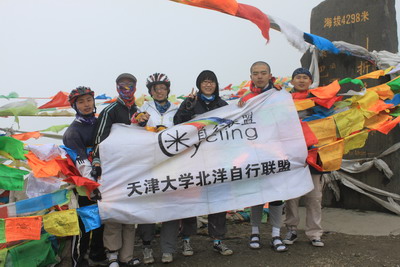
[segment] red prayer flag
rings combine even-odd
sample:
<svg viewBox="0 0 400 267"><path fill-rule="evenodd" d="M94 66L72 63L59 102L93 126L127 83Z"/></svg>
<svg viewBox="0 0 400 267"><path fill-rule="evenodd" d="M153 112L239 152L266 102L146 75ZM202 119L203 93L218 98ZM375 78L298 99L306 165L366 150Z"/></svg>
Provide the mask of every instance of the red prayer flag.
<svg viewBox="0 0 400 267"><path fill-rule="evenodd" d="M335 96L329 99L321 99L317 97L313 98L314 102L319 105L328 109L330 109L333 105L335 102L340 101L343 99L343 96Z"/></svg>
<svg viewBox="0 0 400 267"><path fill-rule="evenodd" d="M74 184L77 186L83 186L87 189L87 193L89 197L92 191L100 186L100 184L87 178L80 176L71 176L66 179L62 180L68 183Z"/></svg>
<svg viewBox="0 0 400 267"><path fill-rule="evenodd" d="M249 20L258 26L262 33L263 37L269 41L270 22L267 16L267 15L262 12L257 8L253 6L245 4L238 4L238 8L236 16L242 18Z"/></svg>
<svg viewBox="0 0 400 267"><path fill-rule="evenodd" d="M312 131L308 124L305 122L301 121L301 124L302 128L306 143L307 147L309 147L318 143L318 140L314 133Z"/></svg>

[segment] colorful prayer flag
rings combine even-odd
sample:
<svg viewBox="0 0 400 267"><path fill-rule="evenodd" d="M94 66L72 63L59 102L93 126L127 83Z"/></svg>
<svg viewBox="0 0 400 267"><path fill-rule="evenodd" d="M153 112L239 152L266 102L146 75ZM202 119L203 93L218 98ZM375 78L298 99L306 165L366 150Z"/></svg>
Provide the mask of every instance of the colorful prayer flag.
<svg viewBox="0 0 400 267"><path fill-rule="evenodd" d="M42 216L32 216L30 217L19 217L9 218L5 219L5 225L6 241L8 242L20 240L39 240L41 231L42 221Z"/></svg>
<svg viewBox="0 0 400 267"><path fill-rule="evenodd" d="M57 236L68 236L79 235L79 224L76 209L71 209L67 210L52 212L43 216L43 221L44 229L50 234Z"/></svg>

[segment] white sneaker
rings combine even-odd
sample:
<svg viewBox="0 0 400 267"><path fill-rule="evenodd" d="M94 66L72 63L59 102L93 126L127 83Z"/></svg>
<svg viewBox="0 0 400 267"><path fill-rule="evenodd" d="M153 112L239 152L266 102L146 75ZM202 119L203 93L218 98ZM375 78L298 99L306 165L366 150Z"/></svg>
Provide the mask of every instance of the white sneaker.
<svg viewBox="0 0 400 267"><path fill-rule="evenodd" d="M218 252L222 255L226 256L234 254L233 253L233 251L227 247L228 246L221 242L217 242L219 243L214 243L213 247L214 249L214 251Z"/></svg>
<svg viewBox="0 0 400 267"><path fill-rule="evenodd" d="M185 256L192 256L194 253L193 249L190 244L189 240L183 240L183 249L182 254Z"/></svg>
<svg viewBox="0 0 400 267"><path fill-rule="evenodd" d="M316 247L323 247L324 245L323 241L319 239L317 239L319 240L315 239L311 241L312 245Z"/></svg>
<svg viewBox="0 0 400 267"><path fill-rule="evenodd" d="M283 243L287 245L292 245L296 241L298 237L297 238L297 233L293 231L289 231L289 233L288 231L284 240L283 238Z"/></svg>
<svg viewBox="0 0 400 267"><path fill-rule="evenodd" d="M145 264L149 264L154 263L153 250L151 248L145 247L143 250L143 263Z"/></svg>
<svg viewBox="0 0 400 267"><path fill-rule="evenodd" d="M172 253L163 253L162 256L162 260L161 258L162 263L171 263L173 261L173 257Z"/></svg>

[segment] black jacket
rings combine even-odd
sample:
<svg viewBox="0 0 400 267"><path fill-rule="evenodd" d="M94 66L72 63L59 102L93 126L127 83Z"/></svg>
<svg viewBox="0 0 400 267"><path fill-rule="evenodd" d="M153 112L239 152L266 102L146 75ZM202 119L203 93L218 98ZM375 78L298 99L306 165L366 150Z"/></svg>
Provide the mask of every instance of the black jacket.
<svg viewBox="0 0 400 267"><path fill-rule="evenodd" d="M116 102L112 103L102 110L99 116L97 126L95 131L94 142L93 163L100 161L98 146L101 142L109 136L111 130L112 124L117 123L123 123L129 125L131 124L131 119L132 115L136 113L137 109L136 105L131 106L129 109L119 97Z"/></svg>
<svg viewBox="0 0 400 267"><path fill-rule="evenodd" d="M211 110L227 105L229 104L218 96L215 97L214 101L213 101L208 104L206 104L199 96L198 98L191 109L188 109L188 105L191 100L188 98L183 101L174 117L174 123L175 125L181 123L186 122L192 119L195 115L204 113Z"/></svg>
<svg viewBox="0 0 400 267"><path fill-rule="evenodd" d="M82 123L74 120L63 135L63 142L65 146L75 151L80 159L83 160L87 159L86 148L93 146L93 138L95 131L96 124L91 125Z"/></svg>

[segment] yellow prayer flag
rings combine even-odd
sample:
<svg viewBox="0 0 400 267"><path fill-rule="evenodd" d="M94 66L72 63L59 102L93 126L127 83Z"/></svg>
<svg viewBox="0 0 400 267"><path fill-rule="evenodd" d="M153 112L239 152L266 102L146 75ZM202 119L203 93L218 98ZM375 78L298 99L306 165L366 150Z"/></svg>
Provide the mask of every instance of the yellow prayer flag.
<svg viewBox="0 0 400 267"><path fill-rule="evenodd" d="M68 236L79 235L80 231L79 230L79 226L77 213L75 209L71 209L69 210L59 211L50 213L43 216L43 221L44 229L49 233L56 236Z"/></svg>
<svg viewBox="0 0 400 267"><path fill-rule="evenodd" d="M343 139L341 140L340 140L322 147L318 148L318 152L320 159L322 163L322 167L323 171L332 171L340 169L341 166L344 149L344 143Z"/></svg>
<svg viewBox="0 0 400 267"><path fill-rule="evenodd" d="M369 131L367 130L365 130L360 132L349 136L344 138L344 154L346 154L351 150L359 148L361 148L365 145L366 139L367 141Z"/></svg>
<svg viewBox="0 0 400 267"><path fill-rule="evenodd" d="M335 114L333 117L336 123L336 125L339 131L340 137L345 137L356 131L363 129L365 119L363 115L362 111L356 108L351 108L349 110Z"/></svg>
<svg viewBox="0 0 400 267"><path fill-rule="evenodd" d="M394 94L389 85L385 84L383 84L373 87L367 89L367 91L373 91L377 93L382 100L391 99L394 97Z"/></svg>
<svg viewBox="0 0 400 267"><path fill-rule="evenodd" d="M305 110L309 108L314 107L315 105L314 101L310 99L297 99L293 101L296 107L296 110L299 111Z"/></svg>
<svg viewBox="0 0 400 267"><path fill-rule="evenodd" d="M385 71L383 70L376 70L378 71L374 71L358 77L355 79L377 79L382 76L385 75Z"/></svg>
<svg viewBox="0 0 400 267"><path fill-rule="evenodd" d="M391 71L393 68L394 70L394 66L392 66L384 70L384 75L388 75L386 74Z"/></svg>
<svg viewBox="0 0 400 267"><path fill-rule="evenodd" d="M364 127L371 129L377 129L388 121L390 121L392 118L393 117L387 114L379 114L377 115L372 117L365 120Z"/></svg>
<svg viewBox="0 0 400 267"><path fill-rule="evenodd" d="M368 110L368 108L372 106L379 100L379 96L376 92L372 91L367 91L366 94L359 99L358 98L357 102L362 110Z"/></svg>
<svg viewBox="0 0 400 267"><path fill-rule="evenodd" d="M336 126L333 117L328 117L326 118L320 119L306 122L309 126L317 138L318 142L317 146L321 146L336 141L337 137L336 132Z"/></svg>

